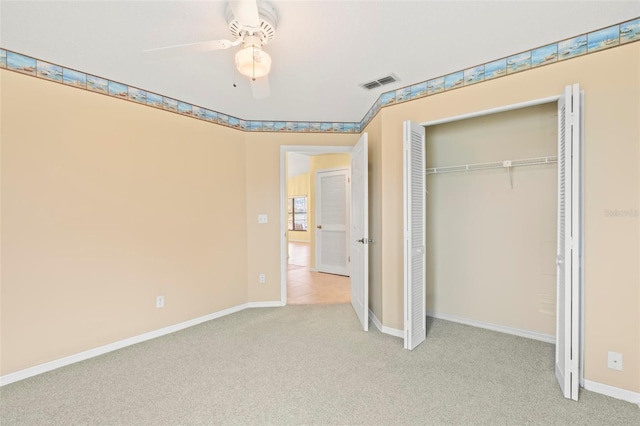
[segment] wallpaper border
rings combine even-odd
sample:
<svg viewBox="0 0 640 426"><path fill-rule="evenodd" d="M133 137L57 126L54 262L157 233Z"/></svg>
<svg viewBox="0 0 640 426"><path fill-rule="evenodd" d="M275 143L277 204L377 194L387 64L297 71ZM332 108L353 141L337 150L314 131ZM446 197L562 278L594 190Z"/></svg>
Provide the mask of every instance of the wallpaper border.
<svg viewBox="0 0 640 426"><path fill-rule="evenodd" d="M236 129L252 132L336 133L360 133L376 115L381 108L422 98L519 73L634 42L640 41L640 17L636 18L522 52L383 93L377 99L359 122L281 121L247 120L115 81L52 63L0 47L0 68L131 102Z"/></svg>
<svg viewBox="0 0 640 426"><path fill-rule="evenodd" d="M640 17L626 21L535 48L505 57L407 86L381 94L360 122L362 130L372 120L381 108L465 87L549 65L585 55L624 45L633 42L640 41Z"/></svg>

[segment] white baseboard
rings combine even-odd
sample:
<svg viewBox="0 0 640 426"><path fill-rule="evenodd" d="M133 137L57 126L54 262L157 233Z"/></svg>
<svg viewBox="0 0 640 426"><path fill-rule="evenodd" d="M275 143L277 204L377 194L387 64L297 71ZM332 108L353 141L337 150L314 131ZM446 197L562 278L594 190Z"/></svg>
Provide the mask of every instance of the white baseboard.
<svg viewBox="0 0 640 426"><path fill-rule="evenodd" d="M0 376L0 386L2 386L59 368L82 361L129 346L172 333L215 319L250 308L269 307L279 307L285 305L280 301L269 301L267 302L249 302L176 324L95 348L31 367L8 374Z"/></svg>
<svg viewBox="0 0 640 426"><path fill-rule="evenodd" d="M279 300L277 301L253 302L248 302L246 305L247 308L257 308L276 307L281 307L286 305Z"/></svg>
<svg viewBox="0 0 640 426"><path fill-rule="evenodd" d="M382 331L382 325L378 318L375 315L371 309L369 309L369 318L373 323L378 330L381 331Z"/></svg>
<svg viewBox="0 0 640 426"><path fill-rule="evenodd" d="M172 333L249 308L276 307L285 306L281 301L269 301L265 302L249 302L170 326L85 351L69 356L15 372L0 377L0 387L59 368L158 337ZM552 336L482 322L446 314L439 314L432 312L428 312L429 316L437 318L521 336L554 343L556 339ZM584 389L629 402L640 405L640 393L635 392L588 380L584 380ZM369 317L379 331L396 337L403 338L405 333L401 330L384 326L369 308Z"/></svg>
<svg viewBox="0 0 640 426"><path fill-rule="evenodd" d="M555 336L493 324L452 315L439 313L431 311L427 311L427 315L431 317L483 328L505 333L533 339L549 343L555 344ZM635 392L592 381L584 379L584 389L622 400L636 404L640 405L640 393Z"/></svg>
<svg viewBox="0 0 640 426"><path fill-rule="evenodd" d="M382 333L391 335L395 337L404 338L404 334L403 330L396 329L384 326L382 324L372 311L373 310L369 309L369 317L378 330Z"/></svg>
<svg viewBox="0 0 640 426"><path fill-rule="evenodd" d="M477 327L514 335L554 344L556 343L555 336L531 331L514 328L480 321L457 316L453 315L440 313L432 311L427 311L427 316Z"/></svg>
<svg viewBox="0 0 640 426"><path fill-rule="evenodd" d="M584 382L584 389L629 402L636 404L638 404L640 409L640 393L635 392L615 387L608 385L585 379Z"/></svg>

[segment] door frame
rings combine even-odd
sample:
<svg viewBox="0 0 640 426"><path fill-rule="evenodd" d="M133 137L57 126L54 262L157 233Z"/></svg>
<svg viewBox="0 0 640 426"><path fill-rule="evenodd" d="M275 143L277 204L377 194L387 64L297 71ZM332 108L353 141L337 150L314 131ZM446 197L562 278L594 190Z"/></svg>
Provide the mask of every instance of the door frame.
<svg viewBox="0 0 640 426"><path fill-rule="evenodd" d="M287 180L286 159L287 153L291 152L301 154L312 154L317 155L324 154L351 153L353 149L352 145L340 146L310 145L281 145L280 150L280 245L281 258L280 263L281 285L281 306L287 305L287 222L286 218L287 210L287 195L286 190Z"/></svg>
<svg viewBox="0 0 640 426"><path fill-rule="evenodd" d="M580 223L580 243L578 247L580 263L578 267L580 271L578 279L578 302L580 310L579 314L578 329L579 341L578 348L579 352L578 357L579 386L584 388L584 332L585 328L584 313L584 247L585 243L584 232L584 196L585 192L584 181L584 154L582 154L578 160L580 168L579 185L580 188L578 204L579 208L578 219ZM488 109L473 112L419 123L425 129L430 126L478 117L539 105L551 103L557 104L564 95L564 91L562 94ZM583 111L580 116L580 138L577 142L580 146L580 152L584 153L583 148L584 138L584 108ZM584 107L584 93L581 88L579 94L581 99L580 104Z"/></svg>

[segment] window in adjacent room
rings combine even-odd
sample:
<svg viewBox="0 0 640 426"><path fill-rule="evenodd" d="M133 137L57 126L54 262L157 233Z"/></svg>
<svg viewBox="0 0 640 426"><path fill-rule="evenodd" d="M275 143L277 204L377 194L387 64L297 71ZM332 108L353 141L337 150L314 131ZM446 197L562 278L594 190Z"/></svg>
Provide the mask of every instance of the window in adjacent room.
<svg viewBox="0 0 640 426"><path fill-rule="evenodd" d="M287 207L288 217L288 230L295 231L307 231L307 196L295 196L289 198Z"/></svg>

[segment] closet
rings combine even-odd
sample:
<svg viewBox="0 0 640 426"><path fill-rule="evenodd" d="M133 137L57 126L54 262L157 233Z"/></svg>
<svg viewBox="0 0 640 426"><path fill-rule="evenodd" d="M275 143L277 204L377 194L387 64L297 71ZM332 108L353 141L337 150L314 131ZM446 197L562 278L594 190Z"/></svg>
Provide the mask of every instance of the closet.
<svg viewBox="0 0 640 426"><path fill-rule="evenodd" d="M564 397L578 400L578 381L582 372L582 273L581 260L584 249L582 243L582 93L577 84L566 87L561 95L421 124L405 121L403 140L405 349L413 349L426 338L426 315L555 343L555 373Z"/></svg>
<svg viewBox="0 0 640 426"><path fill-rule="evenodd" d="M530 107L426 127L426 274L427 314L435 317L508 328L519 334L551 342L555 341L556 278L557 146L557 107L554 102Z"/></svg>

